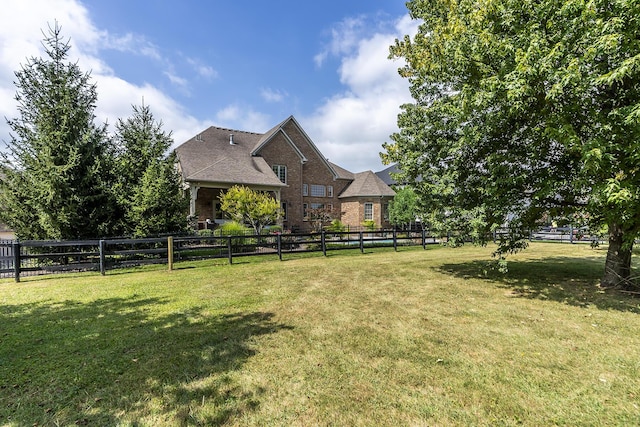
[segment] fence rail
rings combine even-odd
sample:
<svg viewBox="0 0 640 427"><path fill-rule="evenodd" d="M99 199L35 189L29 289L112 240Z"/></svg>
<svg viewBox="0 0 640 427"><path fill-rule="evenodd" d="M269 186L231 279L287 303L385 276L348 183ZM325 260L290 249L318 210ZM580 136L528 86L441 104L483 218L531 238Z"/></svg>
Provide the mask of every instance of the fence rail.
<svg viewBox="0 0 640 427"><path fill-rule="evenodd" d="M147 264L168 264L169 269L173 268L173 262L179 261L222 258L233 264L234 258L248 256L277 255L280 260L289 253L322 252L324 256L329 251L349 249L358 249L362 252L371 247L393 247L395 251L400 246L427 246L447 239L430 235L425 231L374 230L370 231L354 231L286 234L216 236L189 236L134 239L115 239L72 241L16 241L0 240L0 277L14 277L17 282L22 276L79 271L100 271L103 275L109 270ZM529 235L530 240L548 240L575 243L581 241L590 241L591 236L570 232L551 230L541 230ZM498 240L501 234L498 230L493 237Z"/></svg>

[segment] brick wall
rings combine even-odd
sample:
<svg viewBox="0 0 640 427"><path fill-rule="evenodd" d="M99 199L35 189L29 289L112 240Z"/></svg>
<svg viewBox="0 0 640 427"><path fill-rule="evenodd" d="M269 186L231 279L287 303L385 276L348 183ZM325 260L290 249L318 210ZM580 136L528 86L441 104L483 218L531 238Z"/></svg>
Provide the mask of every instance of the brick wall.
<svg viewBox="0 0 640 427"><path fill-rule="evenodd" d="M285 228L296 229L304 229L308 227L303 215L303 205L307 204L310 209L313 202L327 206L332 205L339 213L341 209L341 202L338 196L351 181L345 180L334 180L334 175L327 166L324 160L313 147L309 144L307 139L294 122L290 120L285 126L284 130L299 150L307 160L303 165L300 157L282 133L278 133L259 153L270 166L277 165L285 165L287 169L287 188L283 188L281 192L281 200L287 203L287 219L284 224ZM311 185L333 186L333 197L311 197ZM308 184L308 196L303 196L303 184Z"/></svg>
<svg viewBox="0 0 640 427"><path fill-rule="evenodd" d="M364 207L365 203L372 203L373 207L373 220L376 224L377 227L387 228L392 225L384 218L384 205L389 203L392 198L388 197L381 198L379 197L363 197L361 198L350 198L342 200L342 217L341 221L346 225L353 227L361 226L364 221Z"/></svg>

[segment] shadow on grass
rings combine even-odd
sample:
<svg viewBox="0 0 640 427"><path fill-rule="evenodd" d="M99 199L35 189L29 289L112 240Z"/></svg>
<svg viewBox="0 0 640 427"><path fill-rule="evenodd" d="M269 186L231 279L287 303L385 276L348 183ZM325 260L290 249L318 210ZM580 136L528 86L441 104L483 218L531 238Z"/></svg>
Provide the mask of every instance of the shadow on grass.
<svg viewBox="0 0 640 427"><path fill-rule="evenodd" d="M495 267L495 261L473 261L457 264L444 264L437 268L438 271L464 279L476 278L495 283L499 286L510 290L509 296L514 297L550 300L581 307L594 306L600 309L615 310L640 313L639 299L620 293L614 290L604 291L598 287L599 281L604 271L603 259L599 257L582 257L578 258L564 257L553 257L536 260L518 261L508 260L508 273L501 273Z"/></svg>
<svg viewBox="0 0 640 427"><path fill-rule="evenodd" d="M135 297L124 299L107 299L85 304L73 301L0 306L0 418L9 425L114 425L124 422L135 426L141 417L174 425L220 425L233 416L259 407L262 390L237 386L232 376L254 353L251 344L252 337L273 333L290 327L273 322L273 314L259 312L216 315L207 314L200 308L191 308L187 311L160 315L152 313L154 309L168 302L158 299L144 299Z"/></svg>

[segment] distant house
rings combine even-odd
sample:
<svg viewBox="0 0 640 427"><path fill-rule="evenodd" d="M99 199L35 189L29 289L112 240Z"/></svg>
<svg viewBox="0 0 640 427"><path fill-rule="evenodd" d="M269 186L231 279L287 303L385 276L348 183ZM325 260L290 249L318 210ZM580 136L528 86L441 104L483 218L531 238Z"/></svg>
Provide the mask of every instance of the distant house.
<svg viewBox="0 0 640 427"><path fill-rule="evenodd" d="M290 116L264 134L214 127L210 127L179 146L175 150L184 185L190 196L190 214L196 216L200 227L204 228L206 222L220 223L225 220L220 208L219 195L234 185L243 185L253 189L270 193L281 204L283 213L283 226L288 229L309 229L309 211L316 209L331 209L346 226L361 226L365 220L373 220L377 226L388 227L387 205L396 193L371 171L354 174L328 161L319 150L294 117Z"/></svg>
<svg viewBox="0 0 640 427"><path fill-rule="evenodd" d="M15 235L12 229L9 228L6 224L0 223L0 240L13 240L15 239Z"/></svg>

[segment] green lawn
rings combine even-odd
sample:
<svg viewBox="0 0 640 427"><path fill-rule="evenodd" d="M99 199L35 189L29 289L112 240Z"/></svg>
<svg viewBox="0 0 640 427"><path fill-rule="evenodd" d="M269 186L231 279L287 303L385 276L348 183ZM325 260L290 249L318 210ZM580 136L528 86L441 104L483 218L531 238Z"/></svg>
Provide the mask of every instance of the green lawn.
<svg viewBox="0 0 640 427"><path fill-rule="evenodd" d="M488 266L492 247L441 248L339 252L283 261L242 258L227 266L223 261L182 262L173 273L159 266L121 272L24 278L22 282L0 281L0 424L10 426L56 425L155 426L194 425L330 425L334 426L461 425L640 425L640 299L612 291L602 292L595 287L603 270L604 250L581 245L535 243L525 252L511 259L506 277Z"/></svg>

